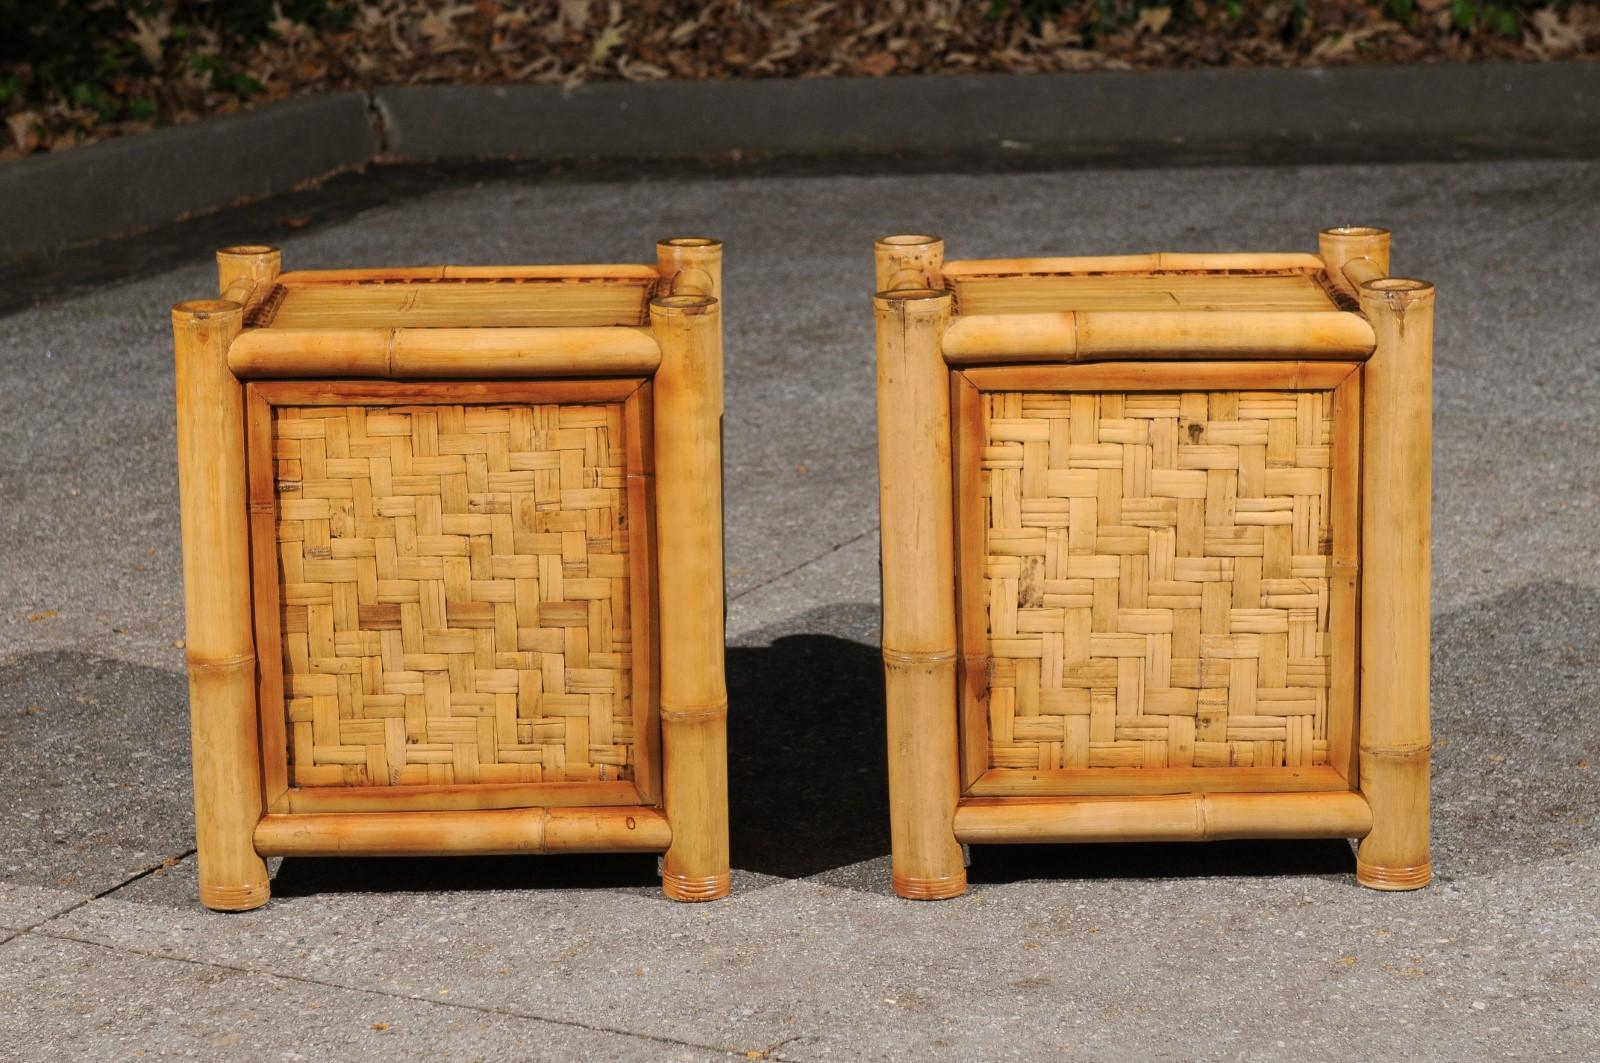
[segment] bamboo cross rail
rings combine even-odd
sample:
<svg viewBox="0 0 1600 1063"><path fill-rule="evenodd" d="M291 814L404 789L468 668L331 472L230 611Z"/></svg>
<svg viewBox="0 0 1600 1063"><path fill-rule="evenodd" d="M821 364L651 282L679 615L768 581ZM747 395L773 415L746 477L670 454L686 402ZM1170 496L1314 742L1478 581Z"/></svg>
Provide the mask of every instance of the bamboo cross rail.
<svg viewBox="0 0 1600 1063"><path fill-rule="evenodd" d="M1432 285L1389 276L1389 233L1378 228L1325 229L1316 254L1181 254L947 261L935 235L888 236L875 244L884 646L894 889L904 897L936 900L965 890L961 844L1276 837L1361 838L1356 880L1377 889L1413 889L1428 882L1428 546Z"/></svg>

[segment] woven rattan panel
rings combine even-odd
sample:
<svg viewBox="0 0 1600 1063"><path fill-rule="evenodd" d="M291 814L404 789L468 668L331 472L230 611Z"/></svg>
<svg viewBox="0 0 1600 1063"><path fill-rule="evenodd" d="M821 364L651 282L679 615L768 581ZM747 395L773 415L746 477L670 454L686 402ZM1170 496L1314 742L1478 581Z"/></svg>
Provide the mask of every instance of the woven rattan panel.
<svg viewBox="0 0 1600 1063"><path fill-rule="evenodd" d="M1332 395L1331 391L1182 393L985 393L986 612L993 668L990 696L990 764L1003 768L1300 766L1328 762L1328 728Z"/></svg>
<svg viewBox="0 0 1600 1063"><path fill-rule="evenodd" d="M628 778L634 734L630 687L629 568L622 405L274 407L282 645L292 784L300 786L502 783Z"/></svg>

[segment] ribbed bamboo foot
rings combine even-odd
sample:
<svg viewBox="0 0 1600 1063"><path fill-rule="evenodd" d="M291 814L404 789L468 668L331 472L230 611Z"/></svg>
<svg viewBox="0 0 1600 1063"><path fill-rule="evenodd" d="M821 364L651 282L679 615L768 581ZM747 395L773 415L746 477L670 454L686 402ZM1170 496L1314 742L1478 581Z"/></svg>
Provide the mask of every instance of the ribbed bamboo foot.
<svg viewBox="0 0 1600 1063"><path fill-rule="evenodd" d="M200 900L203 906L214 911L233 912L246 911L258 908L266 904L270 897L270 883L263 883L231 886L200 885L199 892Z"/></svg>
<svg viewBox="0 0 1600 1063"><path fill-rule="evenodd" d="M664 873L662 878L663 892L671 900L685 902L699 902L719 899L727 895L730 889L730 872L724 872L718 875L706 877L694 877Z"/></svg>
<svg viewBox="0 0 1600 1063"><path fill-rule="evenodd" d="M1365 864L1358 859L1355 879L1361 885L1375 890L1388 891L1407 891L1421 888L1429 884L1432 878L1431 862L1411 867L1382 867Z"/></svg>
<svg viewBox="0 0 1600 1063"><path fill-rule="evenodd" d="M914 878L892 873L892 887L897 896L907 900L933 901L950 899L964 894L967 889L967 879L964 869L960 874L935 878Z"/></svg>

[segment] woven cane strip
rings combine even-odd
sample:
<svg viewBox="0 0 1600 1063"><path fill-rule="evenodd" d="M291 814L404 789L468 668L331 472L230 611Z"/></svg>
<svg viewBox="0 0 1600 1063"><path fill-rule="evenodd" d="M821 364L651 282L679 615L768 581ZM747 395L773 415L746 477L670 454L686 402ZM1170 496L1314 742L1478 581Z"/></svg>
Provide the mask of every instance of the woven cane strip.
<svg viewBox="0 0 1600 1063"><path fill-rule="evenodd" d="M995 393L985 396L986 596L993 678L989 697L991 766L1013 768L1301 766L1328 762L1331 392L1264 392L1051 394Z"/></svg>
<svg viewBox="0 0 1600 1063"><path fill-rule="evenodd" d="M297 786L504 783L628 778L634 741L630 689L629 571L622 406L440 406L278 407L274 414L284 667L292 781Z"/></svg>

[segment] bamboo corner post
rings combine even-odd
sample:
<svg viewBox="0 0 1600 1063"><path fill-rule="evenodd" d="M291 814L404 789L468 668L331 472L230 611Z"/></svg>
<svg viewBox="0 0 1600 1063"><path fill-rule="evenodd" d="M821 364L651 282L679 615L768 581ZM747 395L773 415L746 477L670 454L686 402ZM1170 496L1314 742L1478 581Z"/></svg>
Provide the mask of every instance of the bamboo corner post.
<svg viewBox="0 0 1600 1063"><path fill-rule="evenodd" d="M720 415L722 411L722 243L706 236L657 241L653 263L283 271L279 250L262 244L227 247L216 253L219 297L173 307L179 474L200 902L213 910L248 910L269 901L268 857L614 852L662 854L663 891L674 900L716 899L729 890Z"/></svg>
<svg viewBox="0 0 1600 1063"><path fill-rule="evenodd" d="M874 244L885 685L894 891L906 898L935 899L963 893L962 844L1357 838L1356 881L1378 889L1414 889L1429 881L1429 553L1432 285L1390 276L1390 233L1352 225L1319 234L1319 253L1190 253L952 260L934 235L887 236Z"/></svg>
<svg viewBox="0 0 1600 1063"><path fill-rule="evenodd" d="M944 256L944 241L937 236L926 234L904 234L883 237L876 241L874 249L876 292L886 292L901 289L941 289L945 287L942 275Z"/></svg>
<svg viewBox="0 0 1600 1063"><path fill-rule="evenodd" d="M246 504L243 389L227 368L227 349L242 327L243 308L234 301L203 300L180 303L171 312L175 338L180 496L192 750L201 903L218 910L247 910L265 904L269 893L267 868L253 848L252 833L262 811L255 691L255 667Z"/></svg>
<svg viewBox="0 0 1600 1063"><path fill-rule="evenodd" d="M666 811L674 839L663 860L663 885L668 896L681 900L711 900L727 894L730 878L727 808L727 698L724 675L722 498L719 478L706 472L721 469L716 379L718 365L719 303L709 294L675 294L656 297L650 305L651 322L663 354L655 380L656 479L661 637L661 713Z"/></svg>
<svg viewBox="0 0 1600 1063"><path fill-rule="evenodd" d="M1357 879L1364 885L1381 890L1409 890L1431 881L1430 828L1431 446L1434 285L1422 280L1385 277L1365 281L1360 288L1361 309L1374 326L1378 345L1365 370L1362 548L1363 552L1360 757L1362 790L1373 808L1373 828L1358 848Z"/></svg>
<svg viewBox="0 0 1600 1063"><path fill-rule="evenodd" d="M883 637L888 743L893 889L908 899L945 899L966 890L963 856L953 830L959 787L956 754L956 623L954 597L949 383L939 344L950 315L950 294L930 288L901 288L876 295L880 507L882 524Z"/></svg>

